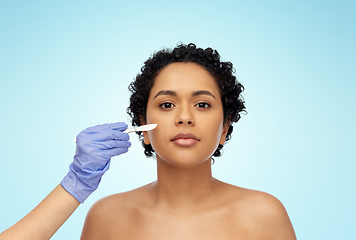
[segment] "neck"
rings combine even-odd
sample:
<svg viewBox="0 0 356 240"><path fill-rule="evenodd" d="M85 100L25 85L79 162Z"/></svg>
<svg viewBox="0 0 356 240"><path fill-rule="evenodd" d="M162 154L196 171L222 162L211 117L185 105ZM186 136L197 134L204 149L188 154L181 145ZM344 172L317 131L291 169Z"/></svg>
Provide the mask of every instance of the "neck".
<svg viewBox="0 0 356 240"><path fill-rule="evenodd" d="M210 203L212 199L216 180L212 177L211 168L211 160L209 159L196 166L189 168L180 168L172 165L161 159L157 155L157 173L158 177L156 182L152 186L154 186L157 203L163 207L168 208L181 213L182 214L190 212L190 213L195 212L200 208Z"/></svg>

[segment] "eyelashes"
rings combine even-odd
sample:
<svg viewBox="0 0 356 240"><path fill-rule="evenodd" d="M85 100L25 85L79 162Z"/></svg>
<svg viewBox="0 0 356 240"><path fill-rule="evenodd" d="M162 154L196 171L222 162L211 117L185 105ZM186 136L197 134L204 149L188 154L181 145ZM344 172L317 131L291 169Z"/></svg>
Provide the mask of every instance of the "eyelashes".
<svg viewBox="0 0 356 240"><path fill-rule="evenodd" d="M195 106L195 107L202 108L209 108L211 105L209 103L205 102L198 102Z"/></svg>
<svg viewBox="0 0 356 240"><path fill-rule="evenodd" d="M174 104L170 102L164 102L159 105L161 107L159 108L168 109L174 107Z"/></svg>
<svg viewBox="0 0 356 240"><path fill-rule="evenodd" d="M206 109L211 107L211 106L208 102L202 101L199 102L194 105L194 107L201 109ZM170 109L175 107L175 105L171 102L164 102L159 104L159 107L166 110L166 109Z"/></svg>

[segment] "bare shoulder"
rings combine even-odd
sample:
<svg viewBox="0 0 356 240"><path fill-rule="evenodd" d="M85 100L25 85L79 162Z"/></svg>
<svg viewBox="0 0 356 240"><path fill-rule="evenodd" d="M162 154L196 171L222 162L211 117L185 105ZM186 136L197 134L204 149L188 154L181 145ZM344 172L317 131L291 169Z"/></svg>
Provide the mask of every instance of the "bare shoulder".
<svg viewBox="0 0 356 240"><path fill-rule="evenodd" d="M83 228L81 239L83 240L104 239L109 238L114 235L117 236L125 236L125 231L129 231L131 226L133 226L138 217L142 200L145 194L145 186L130 191L116 194L105 197L99 200L93 204L87 214Z"/></svg>
<svg viewBox="0 0 356 240"><path fill-rule="evenodd" d="M287 212L282 203L275 197L265 192L247 189L229 185L227 188L229 189L231 198L231 204L235 218L239 225L251 232L255 235L259 235L263 239L272 239L295 240L296 238L295 233Z"/></svg>

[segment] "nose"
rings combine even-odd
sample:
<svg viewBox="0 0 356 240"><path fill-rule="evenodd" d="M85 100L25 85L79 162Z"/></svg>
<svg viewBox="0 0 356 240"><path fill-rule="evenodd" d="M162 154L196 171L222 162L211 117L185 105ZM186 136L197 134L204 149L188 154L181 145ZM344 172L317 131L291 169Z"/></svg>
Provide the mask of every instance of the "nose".
<svg viewBox="0 0 356 240"><path fill-rule="evenodd" d="M181 106L178 110L177 112L176 125L179 126L185 125L190 126L194 126L195 123L193 115L191 111L193 110L188 108L190 107L186 106Z"/></svg>

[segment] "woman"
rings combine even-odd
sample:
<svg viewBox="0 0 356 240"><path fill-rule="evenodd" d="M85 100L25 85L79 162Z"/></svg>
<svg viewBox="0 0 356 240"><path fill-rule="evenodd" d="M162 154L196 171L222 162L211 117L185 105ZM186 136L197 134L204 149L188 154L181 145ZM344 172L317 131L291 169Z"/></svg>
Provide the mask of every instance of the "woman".
<svg viewBox="0 0 356 240"><path fill-rule="evenodd" d="M178 46L172 50L162 50L146 61L141 73L130 86L132 94L128 112L133 119L133 126L154 123L158 124L157 128L148 132L139 132L147 156L155 156L157 161L157 181L128 192L111 195L98 201L89 211L84 225L81 239L168 239L202 239L296 239L292 225L282 204L274 197L266 193L241 188L224 183L212 177L211 170L212 156L219 157L224 144L230 138L233 128L231 123L239 121L241 111L244 111L244 103L240 95L244 88L233 75L232 63L220 61L219 53L209 48L205 50L191 44ZM51 231L65 220L78 205L78 201L83 202L97 187L104 172L108 169L111 157L126 152L130 145L128 135L122 132L127 127L123 122L93 127L83 131L77 138L77 151L69 172L52 195L58 194L66 199L62 208L57 206L52 210L55 201L50 194L40 208L62 213L61 220L52 224ZM29 226L25 218L12 228L22 229ZM42 211L34 209L29 215L42 216ZM70 195L77 199L77 203L73 202ZM65 196L64 188L69 194ZM48 229L46 237L51 234Z"/></svg>

